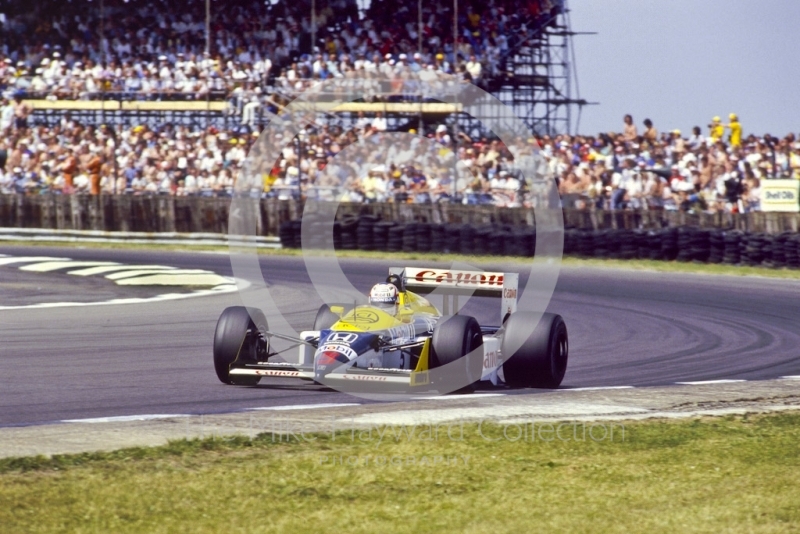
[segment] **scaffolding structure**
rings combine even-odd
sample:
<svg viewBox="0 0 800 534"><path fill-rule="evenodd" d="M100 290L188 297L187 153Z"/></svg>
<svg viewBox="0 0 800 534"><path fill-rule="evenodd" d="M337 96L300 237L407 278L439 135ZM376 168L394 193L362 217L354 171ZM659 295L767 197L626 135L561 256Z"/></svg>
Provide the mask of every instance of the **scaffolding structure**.
<svg viewBox="0 0 800 534"><path fill-rule="evenodd" d="M496 120L508 115L509 111L524 122L528 130L538 135L553 135L561 133L572 133L577 125L573 121L575 109L590 104L578 94L574 66L574 53L572 47L572 36L578 35L571 30L567 5L563 1L563 8L550 13L538 27L529 29L526 37L504 56L500 66L501 75L490 82L486 88L504 105L495 105L482 111L482 117L490 117ZM476 134L481 133L480 117L459 117L463 128Z"/></svg>

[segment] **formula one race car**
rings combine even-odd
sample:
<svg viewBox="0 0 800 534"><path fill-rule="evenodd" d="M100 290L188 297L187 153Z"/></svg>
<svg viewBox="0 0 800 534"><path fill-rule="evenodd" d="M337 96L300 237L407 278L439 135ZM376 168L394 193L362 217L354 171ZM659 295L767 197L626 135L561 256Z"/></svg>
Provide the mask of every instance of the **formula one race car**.
<svg viewBox="0 0 800 534"><path fill-rule="evenodd" d="M322 306L317 313L312 330L302 332L298 339L269 331L264 313L255 308L231 307L224 310L217 323L213 354L216 374L224 384L256 385L262 377L297 378L332 386L363 387L414 392L433 390L441 392L470 389L482 381L516 387L557 388L564 378L568 357L568 339L566 325L560 315L544 313L538 322L536 313L517 310L518 274L416 268L391 268L386 282L373 287L368 305L343 304ZM458 314L458 296L498 297L501 301L501 326L480 326L474 317ZM300 351L296 362L269 360L278 354L270 350L272 338L293 341ZM443 296L443 314L423 296L431 293ZM457 314L448 315L451 307Z"/></svg>

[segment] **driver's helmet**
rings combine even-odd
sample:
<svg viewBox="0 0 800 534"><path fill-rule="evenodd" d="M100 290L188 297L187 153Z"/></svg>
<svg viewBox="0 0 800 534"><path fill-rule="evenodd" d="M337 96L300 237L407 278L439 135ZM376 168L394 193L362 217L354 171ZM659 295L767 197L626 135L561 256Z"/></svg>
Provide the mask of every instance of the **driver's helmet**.
<svg viewBox="0 0 800 534"><path fill-rule="evenodd" d="M399 293L395 285L388 283L381 283L374 285L369 294L369 301L370 305L380 308L392 314L396 309L398 304L398 299Z"/></svg>

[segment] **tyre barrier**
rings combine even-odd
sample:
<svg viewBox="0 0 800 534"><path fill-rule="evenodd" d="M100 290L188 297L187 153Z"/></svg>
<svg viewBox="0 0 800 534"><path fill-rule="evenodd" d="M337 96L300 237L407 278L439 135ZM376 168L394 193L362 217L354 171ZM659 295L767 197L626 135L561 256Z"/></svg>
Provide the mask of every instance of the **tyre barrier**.
<svg viewBox="0 0 800 534"><path fill-rule="evenodd" d="M726 230L689 227L643 230L612 229L590 230L569 228L564 230L564 255L588 258L640 259L735 265L800 268L800 233L785 232L777 235L761 233L748 234L738 230ZM335 249L399 252L457 253L471 255L531 257L535 254L536 233L534 227L493 224L474 225L466 224L437 224L425 222L400 223L380 220L374 216L348 216L334 223L333 236ZM283 222L278 230L283 248L299 248L301 244L301 224L299 220ZM329 237L324 235L323 223L312 223L310 248L320 248Z"/></svg>

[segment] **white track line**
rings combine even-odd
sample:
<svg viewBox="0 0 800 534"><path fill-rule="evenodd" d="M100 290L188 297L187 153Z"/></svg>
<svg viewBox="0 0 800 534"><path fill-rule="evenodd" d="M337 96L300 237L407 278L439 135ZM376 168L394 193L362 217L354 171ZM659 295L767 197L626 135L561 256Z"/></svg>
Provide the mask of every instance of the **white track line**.
<svg viewBox="0 0 800 534"><path fill-rule="evenodd" d="M784 376L780 377L781 379L792 380L800 380L800 375L787 375L789 376Z"/></svg>
<svg viewBox="0 0 800 534"><path fill-rule="evenodd" d="M299 410L330 408L356 406L360 406L360 403L321 403L319 404L297 405L292 405L268 407L262 407L250 408L251 411L276 411Z"/></svg>
<svg viewBox="0 0 800 534"><path fill-rule="evenodd" d="M744 382L747 380L739 379L721 379L717 380L697 381L677 382L675 384L686 385L709 385L713 384L736 383Z"/></svg>
<svg viewBox="0 0 800 534"><path fill-rule="evenodd" d="M105 305L113 305L136 304L161 302L232 293L238 291L236 283L223 284L209 289L194 291L190 293L169 293L147 298L123 298L97 302L61 302L14 306L0 306L0 310L38 309L53 308L76 307L96 306Z"/></svg>
<svg viewBox="0 0 800 534"><path fill-rule="evenodd" d="M589 387L569 388L559 389L556 391L584 391L607 390L632 389L635 386L625 385L623 386L609 386Z"/></svg>
<svg viewBox="0 0 800 534"><path fill-rule="evenodd" d="M175 267L155 265L124 265L120 264L118 265L104 266L82 269L74 271L69 271L67 274L81 276L88 276L118 271L139 270L147 269L152 270L175 270Z"/></svg>
<svg viewBox="0 0 800 534"><path fill-rule="evenodd" d="M97 266L120 265L116 262L86 261L67 260L65 261L53 261L39 262L19 267L19 269L23 271L38 272L49 272L72 267L88 267Z"/></svg>
<svg viewBox="0 0 800 534"><path fill-rule="evenodd" d="M70 419L59 421L62 423L86 423L90 424L105 423L122 422L143 421L185 417L190 417L190 414L140 414L142 415L118 416L93 418L79 419Z"/></svg>
<svg viewBox="0 0 800 534"><path fill-rule="evenodd" d="M493 397L497 397L508 396L504 393L470 393L472 394L454 395L445 395L433 396L417 397L413 397L413 400L460 400L482 398Z"/></svg>
<svg viewBox="0 0 800 534"><path fill-rule="evenodd" d="M7 265L15 263L26 263L46 261L70 261L70 258L63 258L40 256L30 256L26 257L12 257L0 258L0 265Z"/></svg>
<svg viewBox="0 0 800 534"><path fill-rule="evenodd" d="M213 274L209 271L200 269L178 269L166 271L162 269L140 269L138 270L132 270L121 272L117 272L105 275L105 278L112 280L119 280L138 276L154 274L166 274L170 275L183 274Z"/></svg>

